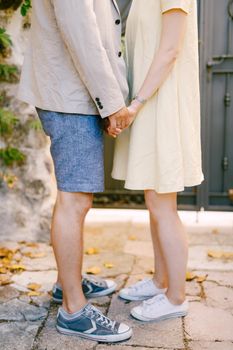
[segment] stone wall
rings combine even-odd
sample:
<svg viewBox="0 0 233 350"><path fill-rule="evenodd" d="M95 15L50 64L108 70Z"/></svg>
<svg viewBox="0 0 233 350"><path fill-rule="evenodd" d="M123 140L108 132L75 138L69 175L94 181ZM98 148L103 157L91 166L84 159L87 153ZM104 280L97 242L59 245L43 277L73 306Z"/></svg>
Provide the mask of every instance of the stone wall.
<svg viewBox="0 0 233 350"><path fill-rule="evenodd" d="M49 229L51 212L54 201L56 191L51 160L49 153L49 142L42 131L35 130L27 127L29 120L33 120L37 117L34 108L18 101L15 97L17 92L17 84L11 85L5 85L1 84L0 90L5 89L8 95L12 97L11 106L17 116L22 121L22 126L17 134L17 144L27 158L26 162L23 166L11 169L18 179L14 187L10 189L6 185L0 186L0 240L11 240L11 234L18 240L35 240L44 241L49 239ZM10 16L6 16L1 10L0 26L6 26L8 32L11 36L13 42L12 55L9 61L20 66L22 65L24 52L27 42L29 31L25 25L25 19L22 18L19 11Z"/></svg>

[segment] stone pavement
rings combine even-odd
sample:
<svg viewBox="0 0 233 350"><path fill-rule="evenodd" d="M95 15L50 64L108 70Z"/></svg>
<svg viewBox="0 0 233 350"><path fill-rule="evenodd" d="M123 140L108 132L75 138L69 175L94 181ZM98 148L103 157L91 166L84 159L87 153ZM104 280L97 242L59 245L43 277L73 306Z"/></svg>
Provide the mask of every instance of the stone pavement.
<svg viewBox="0 0 233 350"><path fill-rule="evenodd" d="M191 274L187 274L187 296L190 301L190 312L186 318L167 321L157 324L144 324L132 319L129 315L129 311L135 303L126 303L117 297L117 293L112 296L93 300L93 303L110 316L130 324L134 330L134 335L128 342L115 345L103 345L72 337L63 336L57 333L54 326L57 308L50 300L49 292L56 277L56 267L51 248L49 244L43 243L31 244L27 242L16 243L11 235L11 242L1 242L0 246L7 248L11 255L11 270L23 271L19 273L12 273L12 284L0 287L0 350L7 350L111 350L126 350L130 349L139 350L153 349L194 350L233 350L233 217L233 213L206 213L182 212L180 214L187 227L190 245L189 268ZM85 240L86 252L84 266L84 272L88 270L99 272L99 275L113 278L117 281L119 289L152 274L153 264L147 213L143 211L121 210L93 210L89 215L86 227ZM3 260L4 251L1 256ZM1 272L3 276L3 267Z"/></svg>

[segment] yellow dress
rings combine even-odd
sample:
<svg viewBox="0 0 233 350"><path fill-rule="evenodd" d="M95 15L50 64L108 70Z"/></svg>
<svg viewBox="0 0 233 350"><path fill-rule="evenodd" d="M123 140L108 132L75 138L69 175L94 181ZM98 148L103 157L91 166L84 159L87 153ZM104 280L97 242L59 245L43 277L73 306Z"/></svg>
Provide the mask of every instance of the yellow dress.
<svg viewBox="0 0 233 350"><path fill-rule="evenodd" d="M138 115L130 129L125 130L117 139L115 147L114 162L112 175L114 179L125 180L125 188L136 190L152 189L159 193L167 193L183 191L185 187L198 185L203 181L200 134L200 103L199 84L198 51L197 9L196 0L133 0L126 30L126 58L128 69L128 75L131 92L131 98L137 94L145 78L153 59L155 53L159 46L161 33L162 19L162 14L170 9L179 8L187 13L187 28L183 48L170 74L159 90L145 105Z"/></svg>

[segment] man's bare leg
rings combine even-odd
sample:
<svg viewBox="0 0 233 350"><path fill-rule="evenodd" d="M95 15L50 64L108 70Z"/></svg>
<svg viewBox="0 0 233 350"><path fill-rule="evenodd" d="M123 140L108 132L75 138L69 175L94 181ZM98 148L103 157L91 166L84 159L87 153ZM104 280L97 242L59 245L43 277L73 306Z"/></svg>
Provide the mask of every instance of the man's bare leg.
<svg viewBox="0 0 233 350"><path fill-rule="evenodd" d="M58 193L53 215L52 223L51 238L58 269L58 280L61 284L63 289L63 307L68 313L73 313L79 310L87 303L82 290L82 277L83 245L83 229L85 217L92 205L93 194L81 193L69 193L58 191Z"/></svg>

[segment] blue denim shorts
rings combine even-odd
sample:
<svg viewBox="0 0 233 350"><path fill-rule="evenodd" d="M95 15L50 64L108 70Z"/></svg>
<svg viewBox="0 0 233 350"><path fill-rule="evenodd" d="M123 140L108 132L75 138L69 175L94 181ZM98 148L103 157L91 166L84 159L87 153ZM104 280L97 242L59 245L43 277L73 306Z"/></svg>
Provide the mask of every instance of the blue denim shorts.
<svg viewBox="0 0 233 350"><path fill-rule="evenodd" d="M57 187L60 191L67 192L76 192L95 193L104 191L104 151L103 130L101 124L101 116L73 114L68 114L42 110L37 108L37 112L41 121L45 133L50 137L51 143L51 154L53 159L57 183Z"/></svg>

